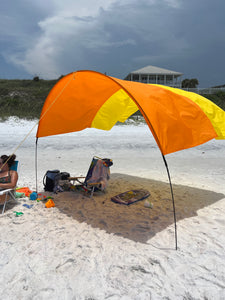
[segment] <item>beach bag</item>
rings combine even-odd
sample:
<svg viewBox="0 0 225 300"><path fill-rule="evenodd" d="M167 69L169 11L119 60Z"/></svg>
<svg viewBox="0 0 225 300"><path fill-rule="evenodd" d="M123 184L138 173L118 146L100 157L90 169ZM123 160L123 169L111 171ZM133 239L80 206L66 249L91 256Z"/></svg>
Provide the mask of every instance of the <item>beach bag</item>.
<svg viewBox="0 0 225 300"><path fill-rule="evenodd" d="M55 177L55 179L53 191L55 193L66 191L70 190L70 186L71 186L69 179L70 175L68 172L59 172Z"/></svg>
<svg viewBox="0 0 225 300"><path fill-rule="evenodd" d="M54 188L56 184L57 175L61 174L59 170L48 170L44 176L43 179L44 190L46 191L53 192Z"/></svg>
<svg viewBox="0 0 225 300"><path fill-rule="evenodd" d="M70 173L66 172L61 172L60 175L60 180L66 180L70 177Z"/></svg>

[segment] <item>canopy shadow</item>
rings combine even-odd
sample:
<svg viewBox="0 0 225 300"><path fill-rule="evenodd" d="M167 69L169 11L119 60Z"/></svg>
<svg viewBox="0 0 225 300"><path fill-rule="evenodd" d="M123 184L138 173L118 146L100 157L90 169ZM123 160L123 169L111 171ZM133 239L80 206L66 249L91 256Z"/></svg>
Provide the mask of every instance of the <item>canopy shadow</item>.
<svg viewBox="0 0 225 300"><path fill-rule="evenodd" d="M169 183L123 174L117 174L113 173L111 177L106 193L97 192L92 199L79 192L66 192L57 196L54 200L57 208L64 213L80 222L84 222L90 225L94 228L98 228L107 232L127 238L136 242L146 243L150 239L156 234L174 223L172 202ZM224 194L187 186L174 184L173 186L175 201L177 221L196 216L198 210L210 205L224 198ZM144 200L140 201L129 206L114 203L109 199L117 194L136 188L143 188L148 190L151 194L149 200L154 204L152 209L144 207Z"/></svg>

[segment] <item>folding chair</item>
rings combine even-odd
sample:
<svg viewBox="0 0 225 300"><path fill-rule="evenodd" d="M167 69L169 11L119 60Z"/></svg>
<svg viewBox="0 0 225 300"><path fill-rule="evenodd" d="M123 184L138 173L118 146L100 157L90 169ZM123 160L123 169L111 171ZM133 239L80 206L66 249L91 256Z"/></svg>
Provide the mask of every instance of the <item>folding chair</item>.
<svg viewBox="0 0 225 300"><path fill-rule="evenodd" d="M3 205L2 214L4 214L5 208L7 203L13 200L14 201L16 202L16 199L14 193L15 193L15 189L11 188L9 189L0 190L0 196L1 196L5 195L5 199L3 203L0 203L0 205ZM17 171L18 167L18 161L14 161L13 165L11 166L10 170L14 170Z"/></svg>
<svg viewBox="0 0 225 300"><path fill-rule="evenodd" d="M88 171L86 177L69 177L68 179L73 182L73 184L79 183L78 186L82 188L85 192L90 192L91 194L91 199L92 197L94 192L98 190L104 191L107 185L107 181L109 180L110 176L110 171L109 167L113 164L111 159L102 159L96 156L94 156L92 160Z"/></svg>

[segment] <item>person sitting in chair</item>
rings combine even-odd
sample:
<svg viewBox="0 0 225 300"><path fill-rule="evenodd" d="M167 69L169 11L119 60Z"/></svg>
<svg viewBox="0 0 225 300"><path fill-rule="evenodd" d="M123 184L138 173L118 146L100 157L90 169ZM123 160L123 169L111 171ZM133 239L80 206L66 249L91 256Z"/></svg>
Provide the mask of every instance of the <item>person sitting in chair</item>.
<svg viewBox="0 0 225 300"><path fill-rule="evenodd" d="M11 189L15 188L18 180L18 175L17 171L11 170L10 169L12 166L16 158L16 156L14 153L12 156L2 155L0 158L0 190L8 189L12 188ZM4 196L0 196L0 202L5 199L5 196L3 195Z"/></svg>

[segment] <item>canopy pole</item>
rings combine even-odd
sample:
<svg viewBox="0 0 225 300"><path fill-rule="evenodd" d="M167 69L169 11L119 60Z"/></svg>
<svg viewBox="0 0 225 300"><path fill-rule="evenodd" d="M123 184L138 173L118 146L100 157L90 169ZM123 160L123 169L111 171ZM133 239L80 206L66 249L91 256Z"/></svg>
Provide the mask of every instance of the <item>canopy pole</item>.
<svg viewBox="0 0 225 300"><path fill-rule="evenodd" d="M174 221L175 233L175 248L177 251L177 232L176 217L175 204L173 191L171 179L169 170L165 156L161 153L163 158L163 162L164 161L167 172L170 185L171 194L172 198L173 208Z"/></svg>
<svg viewBox="0 0 225 300"><path fill-rule="evenodd" d="M38 194L38 190L37 177L37 150L38 138L36 138L36 142L35 153L35 169L36 183L36 191Z"/></svg>

